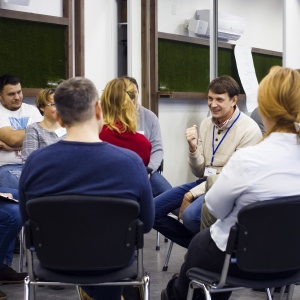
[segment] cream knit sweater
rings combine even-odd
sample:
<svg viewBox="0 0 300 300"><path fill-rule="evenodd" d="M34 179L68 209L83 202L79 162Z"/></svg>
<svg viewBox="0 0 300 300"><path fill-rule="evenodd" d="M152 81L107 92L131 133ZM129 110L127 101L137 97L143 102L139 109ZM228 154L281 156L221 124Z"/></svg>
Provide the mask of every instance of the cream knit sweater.
<svg viewBox="0 0 300 300"><path fill-rule="evenodd" d="M215 150L228 129L240 113L239 117L229 131L217 150L214 157L214 161L211 166L217 167L217 175L221 172L222 168L228 161L232 154L238 149L257 144L262 138L261 130L255 121L239 110L237 105L233 116L229 122L221 128L217 126L215 121L210 117L205 118L201 123L199 133L199 137L197 150L193 153L189 152L188 160L192 173L196 176L200 178L204 176L205 167L211 165L212 154L212 143L214 143L214 148ZM205 182L197 186L191 190L192 194L197 197L205 192ZM213 137L213 130L214 132L214 141L212 141Z"/></svg>

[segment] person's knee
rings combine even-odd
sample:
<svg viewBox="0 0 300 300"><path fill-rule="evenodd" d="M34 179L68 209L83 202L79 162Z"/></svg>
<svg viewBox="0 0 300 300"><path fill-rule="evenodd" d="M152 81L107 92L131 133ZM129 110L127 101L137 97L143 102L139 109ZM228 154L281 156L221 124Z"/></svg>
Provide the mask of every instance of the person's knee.
<svg viewBox="0 0 300 300"><path fill-rule="evenodd" d="M0 187L9 188L18 189L18 186L21 173L22 169L22 165L5 165L0 167Z"/></svg>
<svg viewBox="0 0 300 300"><path fill-rule="evenodd" d="M199 199L195 199L194 202L185 209L182 215L182 219L185 225L185 223L196 222L194 221L199 222L201 213L201 206L199 202L199 205L195 202Z"/></svg>
<svg viewBox="0 0 300 300"><path fill-rule="evenodd" d="M11 211L13 219L15 226L20 228L21 230L21 228L23 224L23 223L20 212L19 206L15 204L12 204L12 206L13 206Z"/></svg>
<svg viewBox="0 0 300 300"><path fill-rule="evenodd" d="M168 181L159 173L157 171L153 173L150 178L150 182L152 189L153 196L155 197L159 195L172 188L172 187Z"/></svg>
<svg viewBox="0 0 300 300"><path fill-rule="evenodd" d="M184 211L182 215L182 219L184 226L192 232L195 233L199 232L200 228L200 221L201 209L201 205L200 207L196 205L189 205Z"/></svg>
<svg viewBox="0 0 300 300"><path fill-rule="evenodd" d="M199 232L200 228L200 222L198 218L198 220L192 217L191 215L187 214L183 214L182 216L182 220L185 227L190 231L194 233L195 233Z"/></svg>
<svg viewBox="0 0 300 300"><path fill-rule="evenodd" d="M22 226L22 219L21 217L19 208L17 204L12 204L14 203L7 205L6 207L1 209L0 218L0 223L2 224L6 224L6 226L15 228L16 232L20 231L20 230Z"/></svg>
<svg viewBox="0 0 300 300"><path fill-rule="evenodd" d="M192 209L188 209L191 207L189 206L183 211L182 216L182 220L184 224L188 224L194 217L194 213Z"/></svg>

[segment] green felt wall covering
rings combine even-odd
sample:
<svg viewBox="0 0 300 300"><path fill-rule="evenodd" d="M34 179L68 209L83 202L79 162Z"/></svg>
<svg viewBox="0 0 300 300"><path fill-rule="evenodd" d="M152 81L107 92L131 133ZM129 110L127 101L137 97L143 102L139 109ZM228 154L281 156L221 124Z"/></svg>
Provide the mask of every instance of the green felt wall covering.
<svg viewBox="0 0 300 300"><path fill-rule="evenodd" d="M65 61L64 38L64 26L26 21L17 20L4 18L0 18L0 75L7 73L13 74L19 77L21 81L22 87L31 88L42 88L46 87L48 82L56 82L60 79L65 79Z"/></svg>
<svg viewBox="0 0 300 300"><path fill-rule="evenodd" d="M206 92L209 81L209 47L202 45L162 39L158 39L158 78L159 90L182 92ZM236 65L233 49L218 48L218 76L226 74L231 76L241 84ZM273 65L282 65L282 58L268 55L253 53L253 59L258 81L260 81L268 72ZM243 94L243 89L240 90Z"/></svg>

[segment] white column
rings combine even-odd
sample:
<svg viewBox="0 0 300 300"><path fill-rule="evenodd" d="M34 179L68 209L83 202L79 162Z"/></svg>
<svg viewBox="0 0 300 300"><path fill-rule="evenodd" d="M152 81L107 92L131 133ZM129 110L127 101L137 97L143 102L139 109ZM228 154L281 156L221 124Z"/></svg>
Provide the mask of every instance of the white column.
<svg viewBox="0 0 300 300"><path fill-rule="evenodd" d="M210 52L210 81L212 80L218 76L218 0L210 0Z"/></svg>
<svg viewBox="0 0 300 300"><path fill-rule="evenodd" d="M284 16L283 17L283 66L293 68L300 68L300 35L299 31L300 25L300 0L284 0L283 9Z"/></svg>
<svg viewBox="0 0 300 300"><path fill-rule="evenodd" d="M140 88L141 86L141 45L141 0L128 0L127 3L127 47L128 61L127 59L128 67L128 75L133 77L138 81Z"/></svg>

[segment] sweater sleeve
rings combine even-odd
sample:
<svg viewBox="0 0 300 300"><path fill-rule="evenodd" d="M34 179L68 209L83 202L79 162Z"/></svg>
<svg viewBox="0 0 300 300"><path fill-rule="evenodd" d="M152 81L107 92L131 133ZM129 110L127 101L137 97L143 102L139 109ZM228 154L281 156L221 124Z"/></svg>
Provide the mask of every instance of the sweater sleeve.
<svg viewBox="0 0 300 300"><path fill-rule="evenodd" d="M163 150L162 140L160 127L157 117L154 123L153 121L150 142L152 146L152 147L149 165L148 166L154 170L152 171L156 171L159 167L162 161L164 153Z"/></svg>
<svg viewBox="0 0 300 300"><path fill-rule="evenodd" d="M139 130L144 131L145 136L150 142L152 146L150 161L148 167L152 168L153 172L158 169L163 159L164 154L163 149L162 139L160 126L159 121L156 115L152 112L141 106L139 108Z"/></svg>
<svg viewBox="0 0 300 300"><path fill-rule="evenodd" d="M38 133L36 129L33 126L29 125L26 129L24 138L22 148L21 154L23 163L25 163L29 155L30 154L35 150L39 148Z"/></svg>
<svg viewBox="0 0 300 300"><path fill-rule="evenodd" d="M205 165L204 150L204 143L203 139L205 138L207 130L207 121L206 123L204 119L200 126L200 129L198 133L198 141L197 150L193 153L189 152L188 156L188 160L191 172L197 177L200 178L204 176Z"/></svg>

